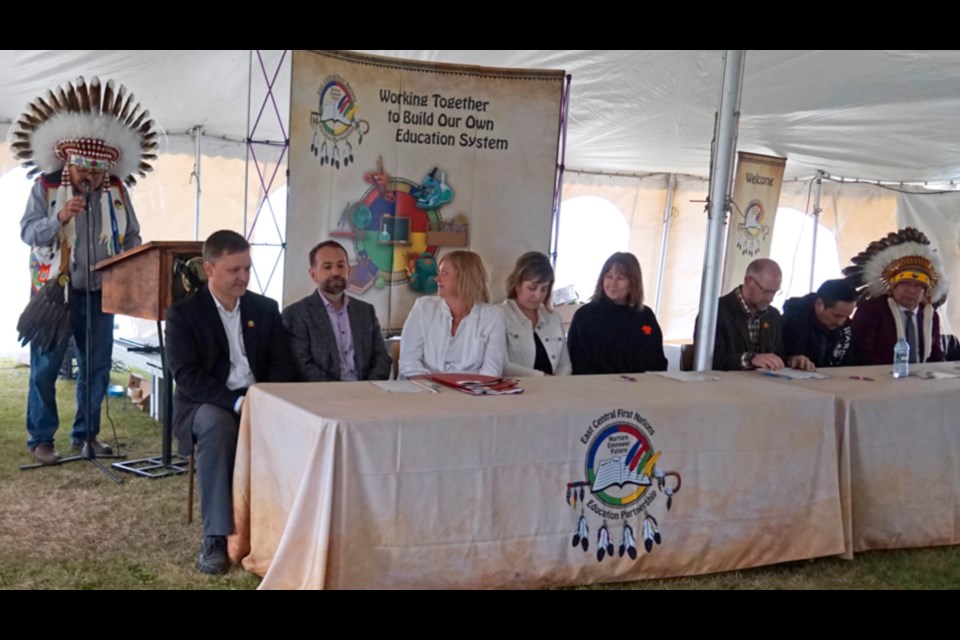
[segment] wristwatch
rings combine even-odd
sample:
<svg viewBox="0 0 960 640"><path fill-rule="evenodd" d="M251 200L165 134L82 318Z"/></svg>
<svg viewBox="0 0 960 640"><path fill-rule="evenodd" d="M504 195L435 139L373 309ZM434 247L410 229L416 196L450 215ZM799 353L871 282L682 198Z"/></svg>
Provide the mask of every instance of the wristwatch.
<svg viewBox="0 0 960 640"><path fill-rule="evenodd" d="M741 357L741 367L746 370L748 369L752 369L753 367L751 363L756 354L752 350L744 353Z"/></svg>

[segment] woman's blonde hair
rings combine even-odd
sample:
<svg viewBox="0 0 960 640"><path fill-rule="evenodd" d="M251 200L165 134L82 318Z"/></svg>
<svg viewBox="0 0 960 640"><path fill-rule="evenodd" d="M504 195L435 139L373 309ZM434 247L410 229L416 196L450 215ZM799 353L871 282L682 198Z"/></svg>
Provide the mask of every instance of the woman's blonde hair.
<svg viewBox="0 0 960 640"><path fill-rule="evenodd" d="M531 251L522 255L517 261L513 270L507 278L506 283L507 299L513 299L517 298L517 291L523 282L529 281L538 284L547 283L548 287L545 298L543 303L547 310L552 310L552 290L555 280L554 271L548 257L541 252Z"/></svg>
<svg viewBox="0 0 960 640"><path fill-rule="evenodd" d="M604 291L603 283L605 275L616 266L630 280L630 289L627 301L628 306L642 309L644 302L644 294L641 268L638 260L632 253L624 252L617 252L610 256L604 264L599 276L591 301L599 301L607 297Z"/></svg>
<svg viewBox="0 0 960 640"><path fill-rule="evenodd" d="M441 269L444 263L452 264L457 271L457 296L470 308L479 303L489 303L491 298L487 282L488 275L481 258L477 253L463 250L456 250L443 255L438 262Z"/></svg>

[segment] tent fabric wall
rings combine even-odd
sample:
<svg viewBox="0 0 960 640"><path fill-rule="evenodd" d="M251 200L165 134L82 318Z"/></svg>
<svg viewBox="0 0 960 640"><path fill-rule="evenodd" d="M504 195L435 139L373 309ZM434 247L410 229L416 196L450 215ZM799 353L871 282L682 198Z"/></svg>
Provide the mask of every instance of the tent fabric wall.
<svg viewBox="0 0 960 640"><path fill-rule="evenodd" d="M700 278L706 229L704 206L707 190L706 180L679 175L673 201L673 213L663 281L664 286L658 318L666 340L691 339L699 302ZM588 195L606 199L621 211L630 228L628 250L636 255L642 267L646 302L651 307L656 297L657 272L663 228L663 218L669 180L669 174L654 174L631 176L569 171L564 176L563 200Z"/></svg>
<svg viewBox="0 0 960 640"><path fill-rule="evenodd" d="M673 202L674 214L669 240L664 278L664 289L661 300L661 312L659 317L666 340L679 341L692 341L696 317L699 311L699 302L708 220L705 208L708 192L708 181L699 178L684 176L679 177Z"/></svg>
<svg viewBox="0 0 960 640"><path fill-rule="evenodd" d="M678 176L663 280L664 286L658 318L666 340L683 341L692 339L698 309L707 222L705 211L708 183L704 179L688 176ZM563 200L585 195L601 197L611 202L621 211L630 228L629 250L637 255L643 269L645 293L649 305L655 300L661 238L663 231L663 211L667 196L668 174L616 175L569 171L565 174ZM872 241L897 228L897 198L894 192L876 185L824 181L821 190L821 224L835 233L837 240L840 264L845 265ZM790 181L783 185L779 205L809 212L813 207L809 181ZM808 259L809 247L798 247L798 263Z"/></svg>
<svg viewBox="0 0 960 640"><path fill-rule="evenodd" d="M896 211L896 193L876 185L822 181L820 204L821 208L820 224L832 230L837 240L840 264L845 265L872 242L897 228ZM810 213L813 207L810 181L784 183L778 206L786 206Z"/></svg>
<svg viewBox="0 0 960 640"><path fill-rule="evenodd" d="M750 50L746 52L738 145L743 150L788 158L787 177L809 177L819 168L833 175L895 181L951 180L960 176L956 142L946 133L960 128L960 50ZM572 78L566 166L597 171L666 172L704 176L709 172L710 144L721 82L723 52L719 50L372 50L368 53L409 59L516 68L567 69ZM0 139L27 102L60 82L91 73L123 83L148 107L158 123L168 131L181 132L202 124L208 132L230 138L219 141L211 136L207 153L219 143L223 154L244 157L242 142L247 136L247 86L252 73L256 83L266 74L273 82L274 97L266 107L256 138L283 141L283 127L272 118L274 103L281 114L289 112L289 72L273 73L279 59L289 61L289 51L261 50L249 50L7 50L0 53ZM189 137L171 136L169 152L189 153L193 150ZM256 91L251 102L255 119L262 101Z"/></svg>
<svg viewBox="0 0 960 640"><path fill-rule="evenodd" d="M593 196L602 198L612 203L624 216L630 230L628 250L636 255L642 267L646 302L651 307L656 294L656 269L659 258L663 211L667 193L666 189L668 178L667 174L656 174L644 176L621 176L582 172L567 172L564 176L563 200L581 196Z"/></svg>

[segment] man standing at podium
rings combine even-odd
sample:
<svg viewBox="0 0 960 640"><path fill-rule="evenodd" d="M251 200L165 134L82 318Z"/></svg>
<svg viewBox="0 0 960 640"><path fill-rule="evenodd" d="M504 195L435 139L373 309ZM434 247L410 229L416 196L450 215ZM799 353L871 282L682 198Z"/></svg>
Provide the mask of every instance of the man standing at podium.
<svg viewBox="0 0 960 640"><path fill-rule="evenodd" d="M173 305L167 312L166 350L176 386L173 402L173 428L183 455L194 453L201 494L201 510L204 535L196 564L200 571L210 574L224 573L229 567L225 538L233 532L232 501L232 481L240 415L248 388L256 382L282 382L295 380L293 360L277 302L247 290L252 264L249 245L242 235L222 229L209 236L203 246L204 270L207 276L207 287Z"/></svg>
<svg viewBox="0 0 960 640"><path fill-rule="evenodd" d="M72 333L76 344L78 365L77 410L71 434L72 448L80 449L90 433L96 454L111 454L111 448L98 440L101 407L109 382L113 340L113 315L102 313L101 276L95 272L88 280L88 266L141 244L140 227L124 183L135 184L135 175L150 171L156 145L154 123L122 86L116 93L112 81L102 86L96 77L87 85L82 78L33 101L14 126L14 153L37 177L21 221L21 237L31 248L32 294L52 306L29 305L17 327L32 349L27 408L28 449L40 464L55 464L61 458L54 447L54 437L59 425L55 384ZM89 296L91 311L90 380L86 376L86 309ZM85 415L85 397L89 386L91 415ZM92 255L88 243L88 225L92 225ZM60 311L50 315L51 306Z"/></svg>

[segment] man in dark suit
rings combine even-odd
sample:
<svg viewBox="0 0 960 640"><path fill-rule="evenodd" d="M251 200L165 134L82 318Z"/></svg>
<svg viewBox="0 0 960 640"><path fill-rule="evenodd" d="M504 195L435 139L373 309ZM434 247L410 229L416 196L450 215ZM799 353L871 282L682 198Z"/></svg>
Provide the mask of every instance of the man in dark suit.
<svg viewBox="0 0 960 640"><path fill-rule="evenodd" d="M320 381L384 380L388 378L391 362L373 306L345 294L350 271L346 249L337 242L330 240L319 244L310 251L309 275L317 287L316 291L285 309L283 313L284 325L289 334L297 370L303 380Z"/></svg>
<svg viewBox="0 0 960 640"><path fill-rule="evenodd" d="M222 573L229 568L225 539L233 530L232 505L232 479L239 421L246 391L253 383L293 380L295 376L288 344L277 302L247 290L252 262L248 242L234 231L221 230L214 233L204 242L203 253L207 287L174 305L167 312L166 351L176 385L174 399L173 426L183 455L194 452L201 493L201 507L204 535L197 563L198 569L205 573Z"/></svg>
<svg viewBox="0 0 960 640"><path fill-rule="evenodd" d="M802 369L812 369L813 365L806 356L796 355L786 358L782 334L781 316L778 310L770 305L780 288L782 279L781 269L775 261L765 258L753 260L747 267L743 284L719 299L713 361L713 370L735 370L758 369L775 370L784 368L786 359L791 367Z"/></svg>

